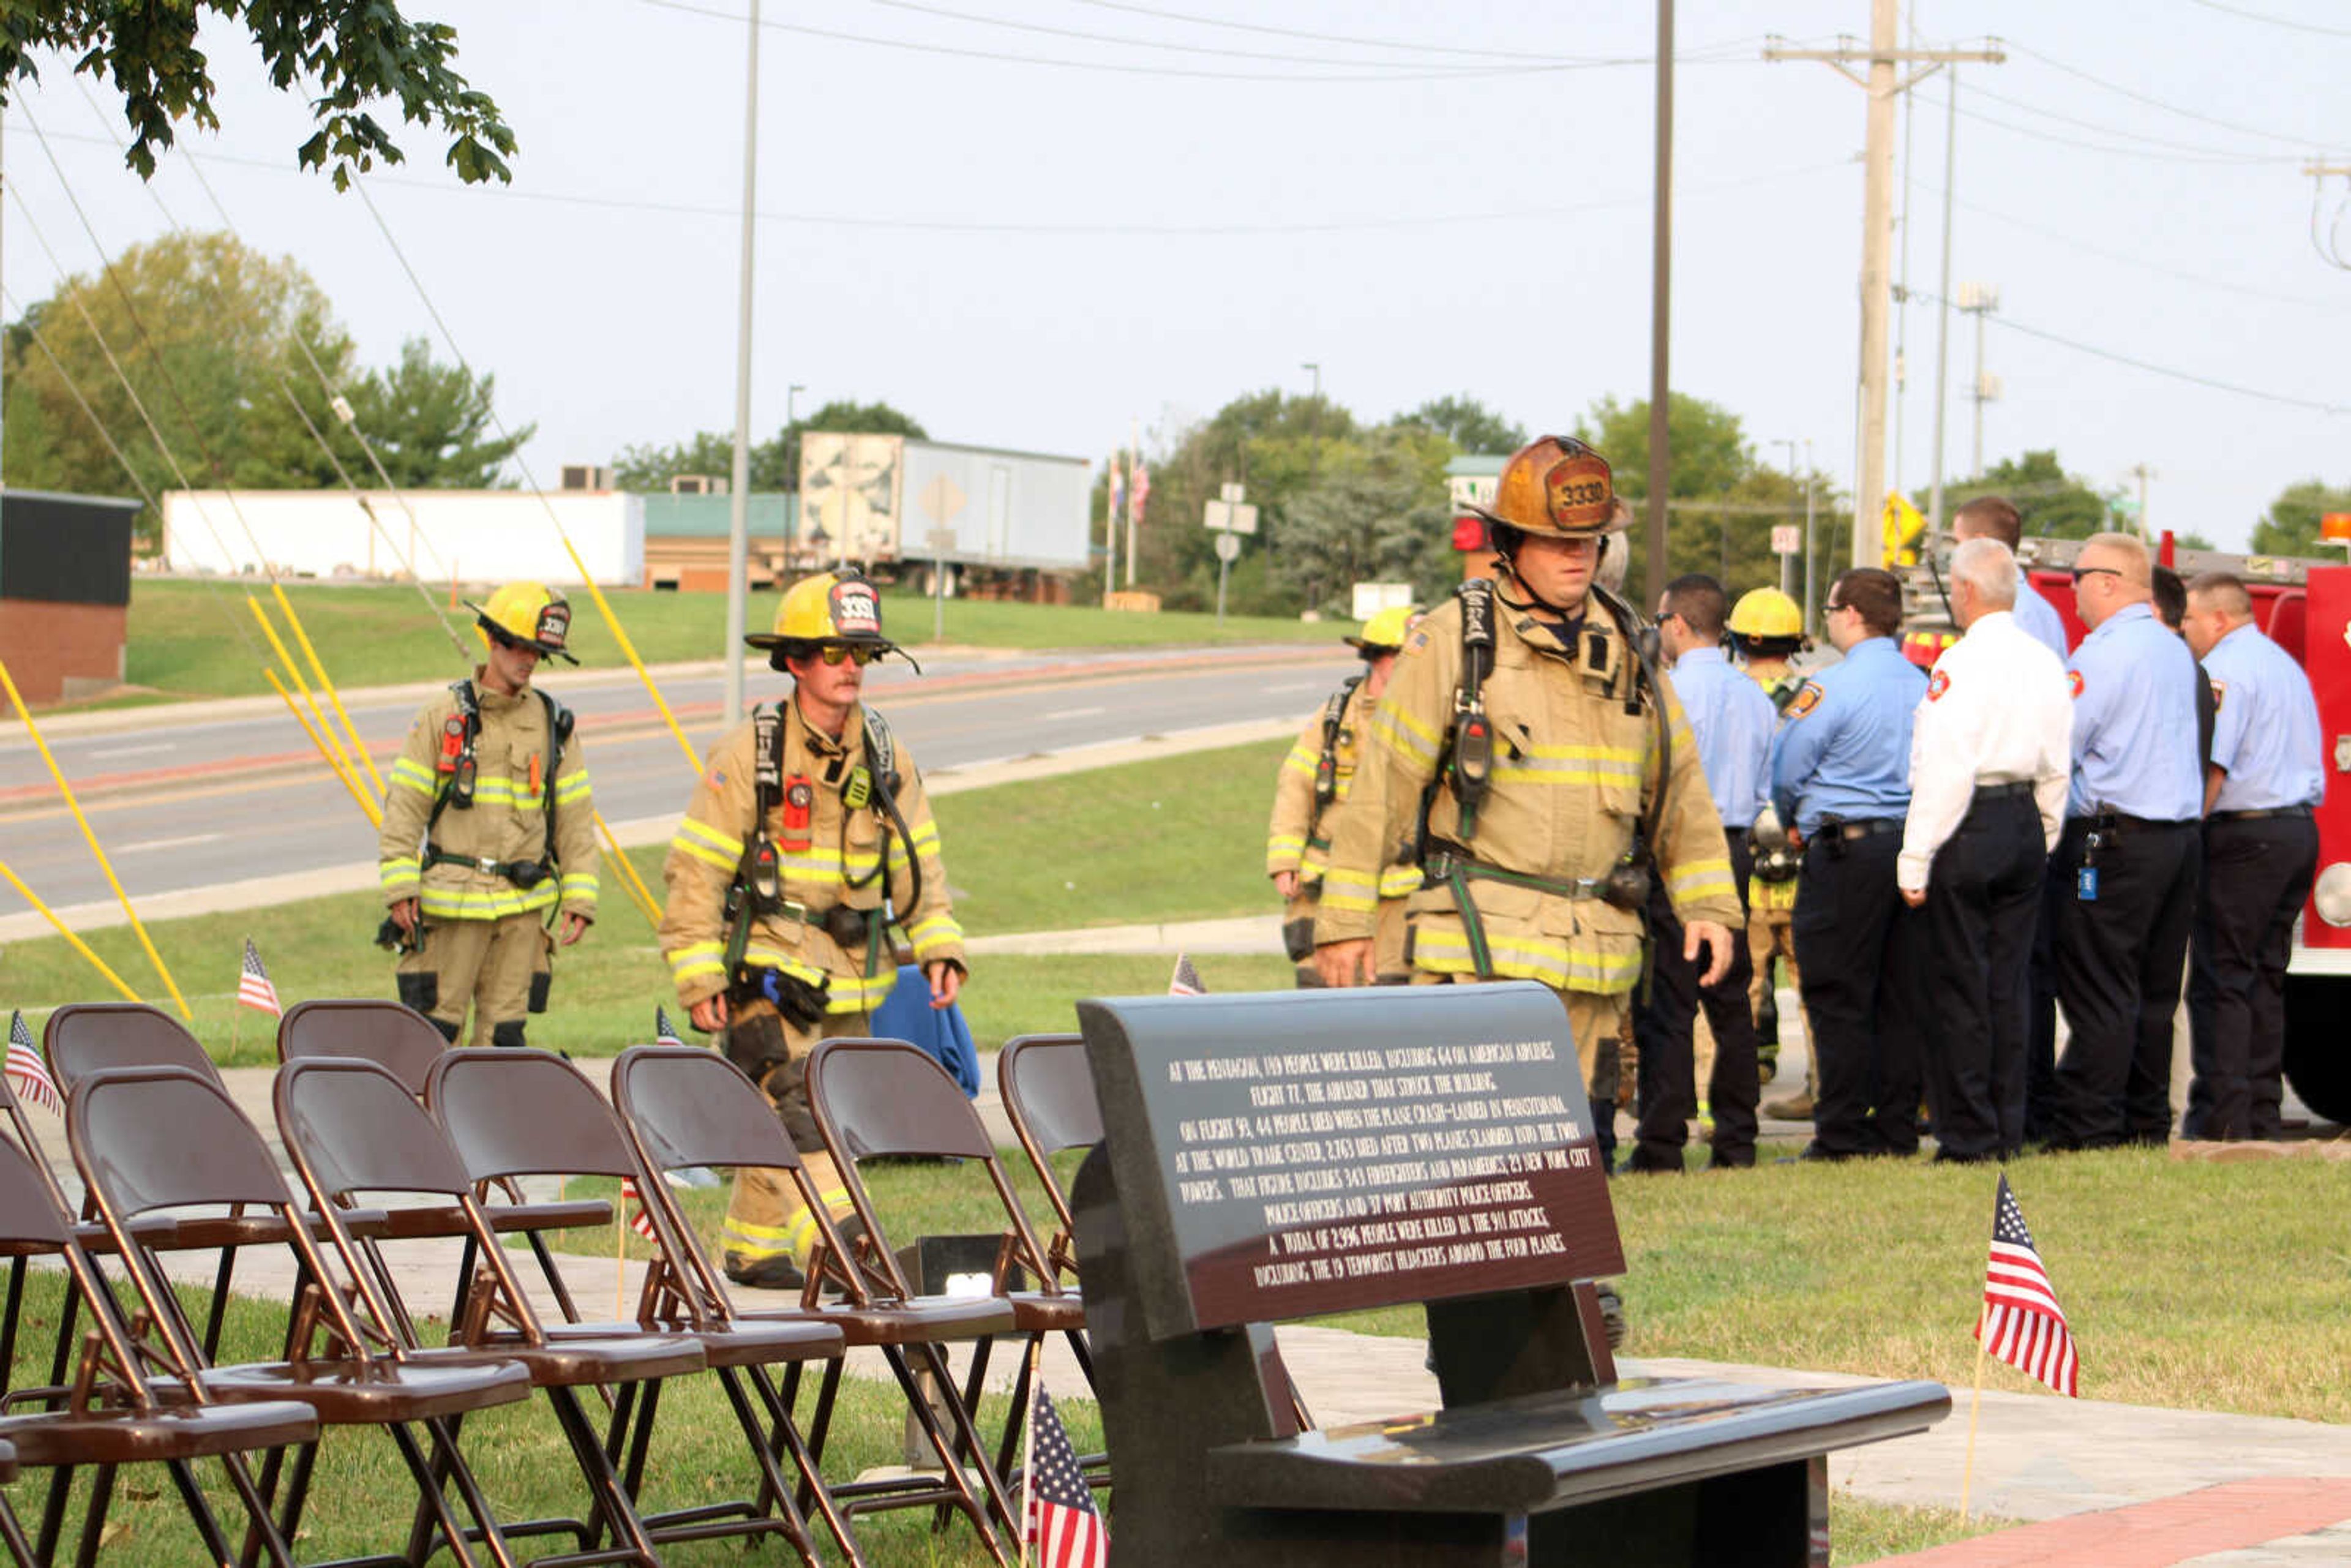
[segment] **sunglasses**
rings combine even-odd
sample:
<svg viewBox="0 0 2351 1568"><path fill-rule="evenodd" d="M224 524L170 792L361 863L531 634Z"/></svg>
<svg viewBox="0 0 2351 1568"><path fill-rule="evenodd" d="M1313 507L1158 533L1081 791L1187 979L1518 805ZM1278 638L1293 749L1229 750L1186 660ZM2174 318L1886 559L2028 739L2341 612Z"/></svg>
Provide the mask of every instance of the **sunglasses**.
<svg viewBox="0 0 2351 1568"><path fill-rule="evenodd" d="M886 650L866 646L852 646L838 644L827 644L819 651L823 664L836 666L852 660L861 667L870 665L883 657Z"/></svg>
<svg viewBox="0 0 2351 1568"><path fill-rule="evenodd" d="M1834 613L1851 608L1849 604L1842 602L1828 602L1823 605L1823 613Z"/></svg>
<svg viewBox="0 0 2351 1568"><path fill-rule="evenodd" d="M2089 576L2099 574L2114 575L2118 578L2122 575L2117 569L2076 566L2071 569L2070 574L2073 581L2078 586Z"/></svg>

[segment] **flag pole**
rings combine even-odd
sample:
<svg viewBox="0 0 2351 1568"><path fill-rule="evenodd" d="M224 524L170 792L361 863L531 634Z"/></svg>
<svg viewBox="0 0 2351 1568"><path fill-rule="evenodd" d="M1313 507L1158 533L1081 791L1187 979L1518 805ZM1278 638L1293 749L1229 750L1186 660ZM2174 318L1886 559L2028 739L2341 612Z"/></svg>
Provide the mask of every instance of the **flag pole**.
<svg viewBox="0 0 2351 1568"><path fill-rule="evenodd" d="M1041 1336L1031 1336L1029 1350L1029 1396L1023 1414L1019 1553L1019 1568L1028 1568L1030 1522L1034 1508L1033 1434L1040 1391Z"/></svg>
<svg viewBox="0 0 2351 1568"><path fill-rule="evenodd" d="M243 977L243 949L239 959L238 995L232 1002L232 1036L230 1060L235 1061L241 1036L242 1013L245 1009L242 999ZM250 947L250 936L244 938L246 947Z"/></svg>
<svg viewBox="0 0 2351 1568"><path fill-rule="evenodd" d="M1969 1516L1973 1467L1987 1350L1984 1342L1985 1322L1990 1303L1980 1303L1977 1331L1978 1354L1975 1359L1972 1397L1963 1474L1960 1509L1962 1527L1966 1524Z"/></svg>

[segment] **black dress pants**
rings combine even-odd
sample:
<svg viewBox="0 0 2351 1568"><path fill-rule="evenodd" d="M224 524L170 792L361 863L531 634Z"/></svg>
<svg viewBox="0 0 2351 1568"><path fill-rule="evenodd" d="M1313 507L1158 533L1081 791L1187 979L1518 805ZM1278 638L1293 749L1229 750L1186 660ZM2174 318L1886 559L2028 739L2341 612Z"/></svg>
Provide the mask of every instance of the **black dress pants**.
<svg viewBox="0 0 2351 1568"><path fill-rule="evenodd" d="M2095 897L2080 896L2091 819L2069 819L2051 869L2060 884L2054 940L2059 994L2069 1031L2068 1044L2055 1064L2057 1096L2049 1141L2061 1148L2101 1148L2133 1141L2162 1143L2170 1129L2169 1075L2174 1014L2179 1002L2182 968L2195 915L2201 851L2198 823L2126 819L2105 830L2095 859Z"/></svg>
<svg viewBox="0 0 2351 1568"><path fill-rule="evenodd" d="M1895 873L1902 826L1896 819L1889 830L1850 838L1825 827L1807 842L1792 931L1818 1069L1813 1138L1806 1157L1832 1159L1875 1154L1913 1155L1917 1149L1917 1116L1921 1096L1921 1064L1917 1014L1914 919L1899 894Z"/></svg>
<svg viewBox="0 0 2351 1568"><path fill-rule="evenodd" d="M2047 859L2039 811L2028 790L1996 796L1980 795L1933 861L1923 915L1934 962L1926 968L1928 1084L1940 1159L1974 1160L2011 1155L2022 1145L2025 1091L2024 1071L2030 999L2029 962Z"/></svg>
<svg viewBox="0 0 2351 1568"><path fill-rule="evenodd" d="M1682 957L1685 931L1659 882L1652 890L1648 915L1652 957L1646 1000L1635 1009L1634 1022L1639 1058L1640 1122L1627 1168L1646 1171L1681 1171L1689 1117L1695 1113L1694 1022L1702 1006L1717 1044L1708 1094L1713 1121L1711 1164L1718 1166L1749 1166L1754 1163L1760 1084L1757 1064L1757 1034L1749 998L1752 962L1742 926L1731 932L1732 960L1722 978L1711 986L1700 986L1701 966ZM1743 908L1751 862L1743 831L1727 836L1727 849Z"/></svg>
<svg viewBox="0 0 2351 1568"><path fill-rule="evenodd" d="M2189 999L2193 1078L2183 1131L2194 1138L2271 1138L2280 1132L2284 1021L2283 993L2294 925L2314 884L2319 845L2314 821L2304 813L2248 820L2217 816L2204 825L2204 883L2191 949Z"/></svg>

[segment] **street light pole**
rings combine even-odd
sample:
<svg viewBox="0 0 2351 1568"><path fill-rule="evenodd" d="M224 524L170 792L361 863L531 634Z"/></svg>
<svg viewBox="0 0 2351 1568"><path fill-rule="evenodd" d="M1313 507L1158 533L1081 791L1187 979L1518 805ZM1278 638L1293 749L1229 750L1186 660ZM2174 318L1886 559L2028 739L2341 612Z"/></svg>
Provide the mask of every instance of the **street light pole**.
<svg viewBox="0 0 2351 1568"><path fill-rule="evenodd" d="M743 648L747 616L748 451L752 366L752 327L756 274L754 261L757 176L759 3L750 0L747 29L743 209L741 222L736 414L731 471L731 491L722 716L729 729L740 720L744 706Z"/></svg>

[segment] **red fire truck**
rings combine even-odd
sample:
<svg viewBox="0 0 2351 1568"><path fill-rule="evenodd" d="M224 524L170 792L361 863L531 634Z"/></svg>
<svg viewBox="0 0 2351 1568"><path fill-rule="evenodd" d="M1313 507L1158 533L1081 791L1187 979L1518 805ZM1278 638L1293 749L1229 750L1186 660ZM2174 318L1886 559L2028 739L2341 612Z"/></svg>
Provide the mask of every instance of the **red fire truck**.
<svg viewBox="0 0 2351 1568"><path fill-rule="evenodd" d="M2204 570L2230 570L2246 581L2254 601L2256 625L2304 664L2318 705L2329 789L2316 814L2321 847L2317 883L2295 929L2286 991L2285 1073L2295 1092L2314 1113L2334 1122L2351 1124L2351 563L2324 559L2238 555L2178 549L2168 531L2161 538L2158 559L2189 578ZM1917 663L1929 664L1956 635L1934 562L1906 570L1905 653ZM2072 540L2027 539L2022 552L2034 587L2059 611L2073 643L2086 633L2076 615L2070 568L2081 544Z"/></svg>

